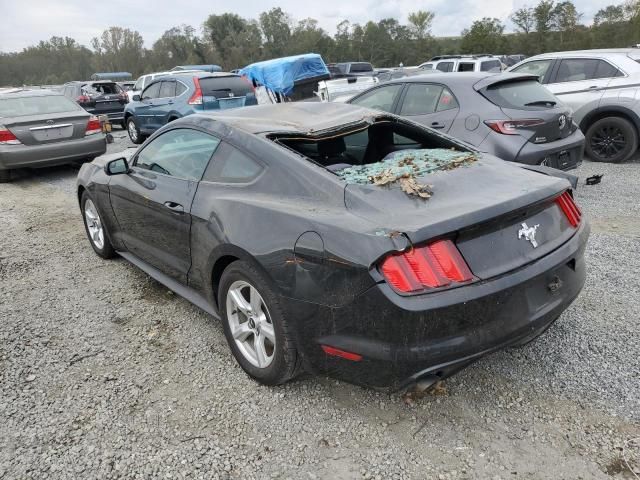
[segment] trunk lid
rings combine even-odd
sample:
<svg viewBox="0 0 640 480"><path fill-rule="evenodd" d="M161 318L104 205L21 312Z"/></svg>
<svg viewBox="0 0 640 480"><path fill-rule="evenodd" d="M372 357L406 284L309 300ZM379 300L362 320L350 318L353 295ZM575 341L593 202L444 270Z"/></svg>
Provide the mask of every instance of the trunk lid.
<svg viewBox="0 0 640 480"><path fill-rule="evenodd" d="M345 191L345 203L350 212L373 223L375 234L393 236L402 232L414 246L444 236L453 238L472 271L478 278L485 279L515 269L547 254L568 240L575 232L554 202L555 197L571 187L567 180L530 171L510 163L485 156L469 166L430 174L417 179L420 183L432 185L433 196L427 200L404 193L397 184L386 186L347 184ZM532 227L536 228L536 246L518 231Z"/></svg>

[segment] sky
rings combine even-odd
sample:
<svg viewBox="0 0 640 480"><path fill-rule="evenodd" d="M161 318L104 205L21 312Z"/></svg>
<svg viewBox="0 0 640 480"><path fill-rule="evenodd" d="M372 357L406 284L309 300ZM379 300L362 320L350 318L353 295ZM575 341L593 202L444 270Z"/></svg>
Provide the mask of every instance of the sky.
<svg viewBox="0 0 640 480"><path fill-rule="evenodd" d="M69 36L90 47L90 40L110 26L126 27L141 32L147 48L168 29L181 24L193 25L200 34L202 22L212 13L232 12L246 18L258 18L260 12L279 6L296 20L311 17L318 20L322 28L333 34L338 23L345 19L353 23L365 23L369 20L377 21L383 18L393 17L405 24L409 13L420 9L433 11L436 15L431 34L437 36L457 36L474 21L486 16L499 18L507 24L507 31L512 29L507 17L514 10L523 6L536 4L537 0L357 0L281 0L274 3L251 0L213 0L205 2L197 0L112 0L102 3L106 7L100 8L101 2L89 2L85 0L0 0L3 12L2 26L0 30L0 52L18 51L54 36ZM583 15L583 22L589 24L597 11L602 7L622 0L574 0L574 4Z"/></svg>

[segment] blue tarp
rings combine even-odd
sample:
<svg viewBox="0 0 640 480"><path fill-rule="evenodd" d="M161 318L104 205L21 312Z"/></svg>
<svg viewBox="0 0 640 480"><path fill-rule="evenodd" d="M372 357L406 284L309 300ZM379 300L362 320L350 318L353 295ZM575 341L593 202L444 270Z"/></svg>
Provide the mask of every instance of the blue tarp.
<svg viewBox="0 0 640 480"><path fill-rule="evenodd" d="M330 74L322 58L319 54L312 54L306 54L280 58L254 63L240 70L239 74L245 76L249 79L275 92L290 95L293 89L295 82L302 80Z"/></svg>

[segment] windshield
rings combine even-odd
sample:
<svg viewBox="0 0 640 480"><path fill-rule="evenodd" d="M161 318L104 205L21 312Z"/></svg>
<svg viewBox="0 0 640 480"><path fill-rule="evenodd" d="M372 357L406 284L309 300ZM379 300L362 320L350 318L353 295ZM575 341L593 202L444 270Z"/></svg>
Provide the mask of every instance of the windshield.
<svg viewBox="0 0 640 480"><path fill-rule="evenodd" d="M485 89L480 92L483 96L496 105L507 108L525 110L538 110L548 108L553 108L559 101L552 93L543 86L534 80L525 80L493 85Z"/></svg>
<svg viewBox="0 0 640 480"><path fill-rule="evenodd" d="M16 97L12 98L4 98L0 99L0 117L12 117L34 115L54 114L56 113L77 111L82 109L76 104L67 98L61 95L52 95L50 96Z"/></svg>

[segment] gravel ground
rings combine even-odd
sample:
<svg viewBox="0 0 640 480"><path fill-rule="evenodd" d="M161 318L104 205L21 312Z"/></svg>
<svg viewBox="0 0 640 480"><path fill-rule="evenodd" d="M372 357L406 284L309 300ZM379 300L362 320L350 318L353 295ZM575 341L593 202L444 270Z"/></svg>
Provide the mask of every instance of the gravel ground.
<svg viewBox="0 0 640 480"><path fill-rule="evenodd" d="M640 207L636 199L640 182L640 161L622 165L583 164L578 172L582 178L593 173L606 173L601 185L578 188L577 199L591 220L594 230L587 250L588 280L582 295L547 333L525 348L498 353L480 361L446 382L446 390L406 405L399 394L382 394L326 378L308 376L276 389L259 386L247 378L232 358L218 323L123 260L103 261L96 256L86 240L74 193L76 170L66 167L23 173L13 183L0 186L0 479L136 478L307 479L511 478L550 479L635 478L625 463L640 466L640 341L637 328L640 299ZM123 131L118 131L110 152L129 146Z"/></svg>

